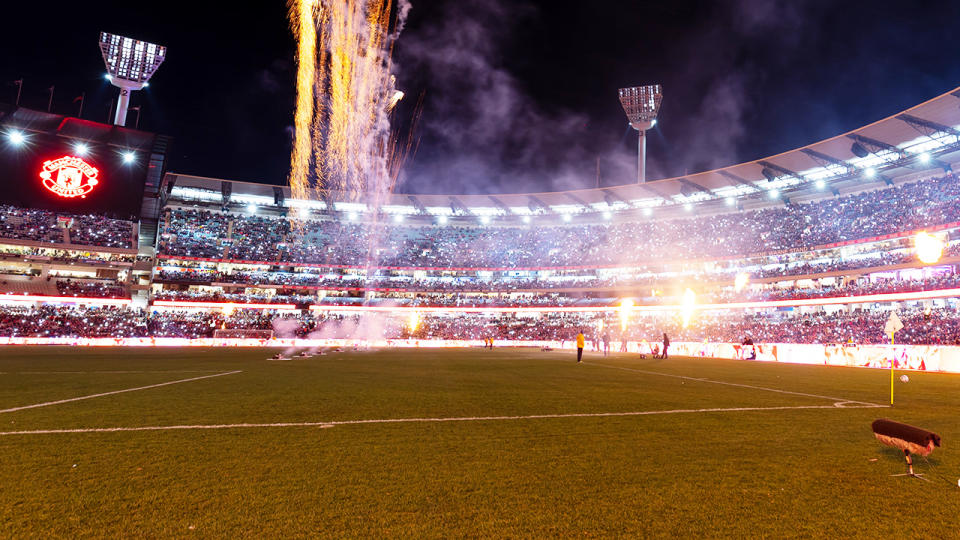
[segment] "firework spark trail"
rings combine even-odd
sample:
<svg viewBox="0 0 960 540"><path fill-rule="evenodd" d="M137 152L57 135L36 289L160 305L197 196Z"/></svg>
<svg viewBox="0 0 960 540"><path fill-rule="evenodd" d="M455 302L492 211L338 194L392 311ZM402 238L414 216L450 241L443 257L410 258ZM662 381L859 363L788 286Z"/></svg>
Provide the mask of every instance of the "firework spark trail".
<svg viewBox="0 0 960 540"><path fill-rule="evenodd" d="M290 6L289 14L292 26L295 30L298 40L297 58L298 64L297 93L297 104L295 116L295 136L291 160L290 182L293 198L304 198L307 194L308 179L312 149L311 136L311 125L314 112L314 89L316 46L315 4L313 0L294 0Z"/></svg>
<svg viewBox="0 0 960 540"><path fill-rule="evenodd" d="M370 210L363 224L368 252L366 259L366 276L372 276L378 261L382 237L388 232L381 220L380 209L391 195L403 161L410 153L414 138L409 138L405 146L399 145L390 125L390 115L403 94L396 89L395 78L391 73L393 47L402 29L411 6L408 0L397 0L391 34L391 17L395 0L288 0L291 28L298 42L297 110L295 116L295 140L291 160L290 184L292 197L303 199L321 196L328 201L334 199L365 203Z"/></svg>

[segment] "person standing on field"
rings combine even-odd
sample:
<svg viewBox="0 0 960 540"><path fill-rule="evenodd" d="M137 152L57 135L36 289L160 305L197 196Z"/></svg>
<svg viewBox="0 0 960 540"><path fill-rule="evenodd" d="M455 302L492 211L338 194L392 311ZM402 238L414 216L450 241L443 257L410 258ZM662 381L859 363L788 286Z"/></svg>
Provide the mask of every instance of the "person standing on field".
<svg viewBox="0 0 960 540"><path fill-rule="evenodd" d="M581 363L582 359L583 349L585 345L585 337L581 329L576 337L577 353L577 363Z"/></svg>
<svg viewBox="0 0 960 540"><path fill-rule="evenodd" d="M663 336L663 350L661 358L666 359L668 358L668 348L670 344L670 341L668 336L664 331Z"/></svg>

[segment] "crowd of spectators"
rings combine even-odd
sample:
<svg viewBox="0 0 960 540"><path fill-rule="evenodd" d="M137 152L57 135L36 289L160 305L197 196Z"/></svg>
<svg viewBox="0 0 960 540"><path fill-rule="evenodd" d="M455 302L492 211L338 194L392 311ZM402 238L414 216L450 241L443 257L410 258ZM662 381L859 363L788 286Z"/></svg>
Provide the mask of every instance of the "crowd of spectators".
<svg viewBox="0 0 960 540"><path fill-rule="evenodd" d="M683 219L638 221L625 223L553 226L442 226L388 223L374 225L330 219L294 221L283 218L167 208L164 213L159 252L166 255L318 264L423 267L477 267L500 268L625 264L649 260L652 254L666 254L669 259L697 259L712 256L730 256L801 249L838 242L866 238L960 221L960 185L952 175L880 190L789 206Z"/></svg>
<svg viewBox="0 0 960 540"><path fill-rule="evenodd" d="M58 280L55 284L60 295L65 296L84 297L107 298L124 298L129 297L124 287L113 281L88 281Z"/></svg>
<svg viewBox="0 0 960 540"><path fill-rule="evenodd" d="M0 238L8 238L38 242L46 244L65 244L69 235L69 243L75 245L130 249L135 248L134 225L132 221L113 219L97 214L74 214L31 208L24 208L0 204Z"/></svg>
<svg viewBox="0 0 960 540"><path fill-rule="evenodd" d="M380 314L350 316L305 312L284 315L258 310L237 310L228 316L220 312L139 311L124 308L70 307L6 307L0 307L0 336L81 337L212 337L217 329L273 330L276 337L425 339L479 340L483 338L560 341L571 340L582 329L590 340L600 338L599 321L603 320L611 339L656 342L665 331L675 341L702 342L740 342L748 338L757 343L834 343L883 344L889 339L882 331L889 312L877 310L796 315L776 313L752 314L737 311L697 314L686 327L673 315L631 317L625 332L620 332L619 319L588 314L554 314L533 318L487 316L479 314L448 316L423 315L416 329L411 330L405 317ZM953 309L909 309L899 311L904 327L897 335L897 342L905 344L948 345L960 344L960 318Z"/></svg>

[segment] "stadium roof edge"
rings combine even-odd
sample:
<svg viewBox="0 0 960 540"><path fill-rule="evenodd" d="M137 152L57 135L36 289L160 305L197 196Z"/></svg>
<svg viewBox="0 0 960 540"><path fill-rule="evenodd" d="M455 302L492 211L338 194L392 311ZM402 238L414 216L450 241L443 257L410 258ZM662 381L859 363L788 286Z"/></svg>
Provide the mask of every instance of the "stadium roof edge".
<svg viewBox="0 0 960 540"><path fill-rule="evenodd" d="M729 195L743 199L754 198L756 203L774 205L782 203L775 201L761 202L767 188L776 188L804 200L831 196L832 191L842 188L846 191L859 191L874 184L878 187L884 186L883 180L863 178L859 173L875 166L888 178L906 177L917 173L916 163L884 158L872 153L866 158L858 158L852 152L852 138L860 136L880 141L899 148L911 157L930 147L930 152L939 154L927 168L933 170L939 164L960 160L960 137L941 145L938 139L919 132L901 119L903 114L952 128L960 127L960 86L919 104L863 126L808 145L751 161L680 177L662 179L640 184L630 184L553 192L492 194L507 207L527 207L531 196L543 200L546 205L569 205L573 196L591 205L603 206L612 193L614 199L633 202L653 199L649 206L665 203L680 203L689 192L692 184L715 194L717 200L725 197L724 190L740 190ZM415 195L425 207L449 207L450 196L456 196L468 207L487 207L492 205L488 195L394 193L387 204L410 205L408 195ZM179 186L192 186L219 191L222 180L169 172ZM234 192L270 196L275 185L230 180ZM771 183L763 173L764 163L797 173L797 178ZM816 153L848 164L846 170L831 172L816 157ZM357 200L356 194L334 193L331 200ZM814 178L824 178L830 189L814 188ZM751 184L755 189L749 193Z"/></svg>

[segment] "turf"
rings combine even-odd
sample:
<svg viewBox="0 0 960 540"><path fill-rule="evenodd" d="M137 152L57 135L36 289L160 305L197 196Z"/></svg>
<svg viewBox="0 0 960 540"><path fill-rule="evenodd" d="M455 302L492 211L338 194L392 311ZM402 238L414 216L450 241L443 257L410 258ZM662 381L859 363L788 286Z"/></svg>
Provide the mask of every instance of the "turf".
<svg viewBox="0 0 960 540"><path fill-rule="evenodd" d="M698 536L803 537L954 536L960 511L960 454L951 448L960 437L960 376L917 373L906 385L898 382L895 408L834 408L834 401L888 402L889 374L884 371L687 358L652 360L629 355L586 355L586 363L578 366L570 353L517 350L397 350L341 353L286 362L265 361L275 351L247 349L88 349L7 347L0 350L0 410L240 370L233 374L0 414L0 431L255 423L335 422L384 419L482 417L687 410L674 414L266 427L0 435L0 537L391 537ZM945 445L916 467L929 473L930 482L888 476L903 471L902 457L874 441L869 423L880 416L913 423L941 433ZM760 408L764 410L691 412L719 408ZM751 385L837 399L772 392Z"/></svg>

